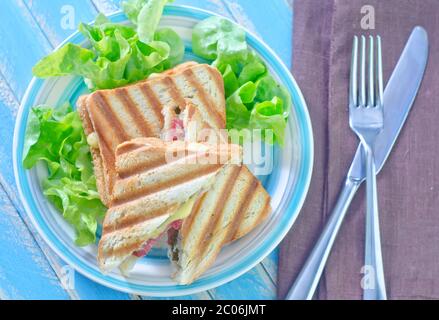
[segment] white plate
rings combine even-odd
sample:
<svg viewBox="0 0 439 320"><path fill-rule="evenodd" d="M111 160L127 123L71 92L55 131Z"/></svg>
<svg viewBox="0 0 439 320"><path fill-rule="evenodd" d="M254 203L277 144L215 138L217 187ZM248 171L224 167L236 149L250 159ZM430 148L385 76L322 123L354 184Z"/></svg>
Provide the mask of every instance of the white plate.
<svg viewBox="0 0 439 320"><path fill-rule="evenodd" d="M54 251L78 271L88 277L104 285L130 293L153 296L172 296L192 294L219 286L238 277L256 265L276 247L292 226L301 208L307 193L311 177L313 161L313 139L311 125L306 105L300 90L289 71L275 54L260 40L248 32L248 43L263 59L276 79L285 85L293 99L284 149L274 149L274 169L271 175L266 177L263 181L266 188L272 197L273 212L264 224L245 237L223 249L216 262L200 279L190 285L180 286L170 279L171 270L169 261L159 252L142 259L136 266L130 277L126 278L116 272L106 275L100 273L96 262L97 245L81 248L74 246L74 232L42 194L40 183L48 171L42 166L26 172L22 166L24 137L29 110L34 106L41 104L57 106L68 100L74 105L78 96L87 91L81 78L68 77L44 80L40 79L33 79L26 93L17 117L14 139L14 167L16 180L25 209L41 235ZM173 27L185 41L187 49L186 60L196 59L191 51L191 30L197 22L215 14L209 12L182 6L167 6L160 26ZM77 33L65 41L80 44L85 44L83 36ZM112 21L128 23L126 17L120 12L109 17Z"/></svg>

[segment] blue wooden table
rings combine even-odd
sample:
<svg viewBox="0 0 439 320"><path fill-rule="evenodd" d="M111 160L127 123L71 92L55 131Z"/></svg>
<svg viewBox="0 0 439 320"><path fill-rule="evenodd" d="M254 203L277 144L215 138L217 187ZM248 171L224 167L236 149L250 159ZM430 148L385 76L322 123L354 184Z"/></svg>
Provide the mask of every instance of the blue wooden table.
<svg viewBox="0 0 439 320"><path fill-rule="evenodd" d="M0 0L0 7L0 192L0 299L152 299L148 297L133 296L104 287L76 273L74 290L66 288L61 280L65 269L65 263L53 253L38 235L23 209L17 194L12 165L12 139L16 114L20 103L31 77L31 68L39 59L48 53L76 29L71 27L72 21L65 21L66 13L74 12L74 26L82 21L87 22L92 21L99 11L108 14L118 10L120 0ZM288 66L291 62L292 34L292 0L176 0L175 4L188 5L206 9L229 17L259 36L272 47ZM248 273L233 281L216 289L183 298L188 299L276 299L277 252L273 252L267 259Z"/></svg>

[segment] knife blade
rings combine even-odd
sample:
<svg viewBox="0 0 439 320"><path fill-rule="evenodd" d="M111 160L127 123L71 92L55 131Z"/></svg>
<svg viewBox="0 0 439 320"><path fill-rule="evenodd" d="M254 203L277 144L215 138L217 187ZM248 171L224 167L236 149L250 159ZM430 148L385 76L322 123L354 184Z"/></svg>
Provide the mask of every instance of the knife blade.
<svg viewBox="0 0 439 320"><path fill-rule="evenodd" d="M374 150L377 173L381 171L397 139L412 106L423 78L428 58L428 39L427 32L421 27L417 26L413 30L384 91L385 124L384 129L377 139ZM285 299L289 300L312 299L323 271L338 232L351 202L361 184L365 179L365 174L362 149L360 144L355 155L340 195L331 215L321 235L288 294Z"/></svg>

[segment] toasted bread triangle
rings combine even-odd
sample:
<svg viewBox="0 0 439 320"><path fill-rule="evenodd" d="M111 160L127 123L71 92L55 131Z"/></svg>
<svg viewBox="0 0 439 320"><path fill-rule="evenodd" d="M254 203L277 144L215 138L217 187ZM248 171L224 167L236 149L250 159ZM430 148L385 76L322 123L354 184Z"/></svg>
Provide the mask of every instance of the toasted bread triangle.
<svg viewBox="0 0 439 320"><path fill-rule="evenodd" d="M177 67L167 72L138 83L121 88L106 90L100 90L79 99L77 106L87 135L97 141L97 145L92 146L92 151L98 188L102 201L107 207L111 205L111 194L116 174L115 169L115 151L118 145L135 138L146 137L160 137L164 124L164 117L162 112L164 108L184 108L188 102L196 106L209 126L215 129L221 129L225 127L225 110L224 87L221 75L215 68L207 65L188 62Z"/></svg>
<svg viewBox="0 0 439 320"><path fill-rule="evenodd" d="M231 145L225 145L217 147L207 144L186 143L182 141L172 142L165 142L156 138L142 138L121 144L116 150L116 168L120 174L115 182L113 205L107 212L103 225L103 233L99 245L98 261L102 271L108 271L118 266L136 251L140 250L147 241L155 238L167 230L169 225L181 218L173 215L180 206L185 203L191 198L199 196L211 188L216 176L223 170L234 163L241 163L240 147Z"/></svg>

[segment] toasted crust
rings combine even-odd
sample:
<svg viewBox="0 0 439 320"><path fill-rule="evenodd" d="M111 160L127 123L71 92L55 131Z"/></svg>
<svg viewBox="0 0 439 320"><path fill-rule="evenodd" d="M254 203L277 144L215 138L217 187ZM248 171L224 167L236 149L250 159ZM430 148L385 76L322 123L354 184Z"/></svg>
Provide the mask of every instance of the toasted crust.
<svg viewBox="0 0 439 320"><path fill-rule="evenodd" d="M271 212L269 196L257 178L253 176L246 166L230 166L219 175L213 188L201 199L197 203L192 213L184 222L178 237L179 241L177 245L179 251L184 252L180 257L175 278L181 284L190 284L201 275L213 264L224 245L240 238L260 224Z"/></svg>
<svg viewBox="0 0 439 320"><path fill-rule="evenodd" d="M96 180L97 189L100 195L102 201L104 205L108 207L110 203L109 195L106 188L105 176L104 171L103 160L100 153L99 149L91 146L90 149L93 161ZM87 103L88 96L82 96L78 99L77 106L78 112L82 121L84 129L85 134L88 136L94 132L93 126L89 117L86 105Z"/></svg>
<svg viewBox="0 0 439 320"><path fill-rule="evenodd" d="M180 141L174 142L165 142L156 138L142 138L121 144L116 150L116 171L125 173L115 180L112 206L107 212L104 220L102 237L99 243L98 257L99 265L104 272L118 266L134 252L142 248L143 244L150 239L153 231L161 230L166 232L166 227L174 221L168 220L179 207L193 197L199 196L210 188L215 180L216 175L229 165L231 161L241 161L241 151L238 146L217 148L207 144L197 144ZM221 156L228 160L224 163L196 163L192 161L194 157L206 153ZM158 163L156 159L163 159L166 155L175 153L180 156L170 162L166 161Z"/></svg>
<svg viewBox="0 0 439 320"><path fill-rule="evenodd" d="M225 112L224 87L221 76L217 70L207 65L189 62L144 81L124 87L110 90L100 90L80 99L77 104L87 134L96 133L99 143L99 149L92 151L101 199L107 206L111 205L111 195L115 177L114 164L115 160L114 153L119 144L132 139L142 137L160 137L164 124L163 108L176 107L183 109L187 103L191 103L199 109L204 119L212 128L219 129L225 127Z"/></svg>

